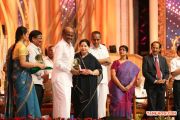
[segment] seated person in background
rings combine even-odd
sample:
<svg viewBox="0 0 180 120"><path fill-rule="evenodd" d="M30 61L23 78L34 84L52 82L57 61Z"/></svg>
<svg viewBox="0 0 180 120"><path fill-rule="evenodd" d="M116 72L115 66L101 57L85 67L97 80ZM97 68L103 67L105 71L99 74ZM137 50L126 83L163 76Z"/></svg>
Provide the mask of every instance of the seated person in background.
<svg viewBox="0 0 180 120"><path fill-rule="evenodd" d="M45 90L44 93L43 103L51 103L52 101L52 91L51 76L52 70L45 70L45 73L49 75L49 79L44 83ZM44 62L46 66L54 68L53 67L53 56L54 56L53 52L53 48L54 46L53 45L49 45L45 50L45 55L47 55L43 57Z"/></svg>
<svg viewBox="0 0 180 120"><path fill-rule="evenodd" d="M143 76L142 76L138 78L136 82L135 92L135 96L138 98L144 97L148 97L147 96L146 90L142 87L144 87L144 80L145 80ZM147 99L136 99L136 102L139 103L147 104Z"/></svg>

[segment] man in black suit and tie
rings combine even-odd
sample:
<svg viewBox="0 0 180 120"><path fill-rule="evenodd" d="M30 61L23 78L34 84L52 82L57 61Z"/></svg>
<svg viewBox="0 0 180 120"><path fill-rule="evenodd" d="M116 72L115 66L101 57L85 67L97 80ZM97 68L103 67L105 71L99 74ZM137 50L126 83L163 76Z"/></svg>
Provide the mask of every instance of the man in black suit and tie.
<svg viewBox="0 0 180 120"><path fill-rule="evenodd" d="M165 108L165 84L167 79L168 81L169 75L169 70L167 62L165 58L166 57L161 56L160 53L161 49L161 45L160 42L156 41L154 41L151 45L151 47L152 53L148 55L143 58L143 63L142 68L143 74L145 78L145 82L144 87L146 89L148 101L148 106L147 110L150 111L163 111Z"/></svg>

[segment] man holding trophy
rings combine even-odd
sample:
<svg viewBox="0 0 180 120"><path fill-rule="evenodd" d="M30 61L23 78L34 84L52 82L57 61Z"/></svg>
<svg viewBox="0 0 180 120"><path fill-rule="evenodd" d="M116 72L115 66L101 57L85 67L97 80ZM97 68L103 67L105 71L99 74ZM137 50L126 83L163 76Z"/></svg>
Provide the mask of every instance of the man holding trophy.
<svg viewBox="0 0 180 120"><path fill-rule="evenodd" d="M34 30L30 32L29 37L30 43L27 48L28 48L29 54L29 61L31 62L35 62L44 63L42 57L41 44L42 46L42 34L41 32L37 30ZM44 74L44 70L40 70L36 72L32 74L31 73L33 81L35 86L36 92L38 98L39 104L40 109L41 107L44 94L44 90L43 81L46 79L48 79L48 74Z"/></svg>

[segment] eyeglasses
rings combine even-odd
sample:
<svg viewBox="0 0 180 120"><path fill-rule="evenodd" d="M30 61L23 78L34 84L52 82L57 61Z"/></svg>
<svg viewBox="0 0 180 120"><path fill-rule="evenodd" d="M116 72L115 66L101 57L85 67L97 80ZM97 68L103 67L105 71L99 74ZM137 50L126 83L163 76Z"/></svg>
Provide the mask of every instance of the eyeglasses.
<svg viewBox="0 0 180 120"><path fill-rule="evenodd" d="M36 36L38 37L33 37L37 39L42 39L42 36Z"/></svg>
<svg viewBox="0 0 180 120"><path fill-rule="evenodd" d="M94 40L95 42L95 40L99 41L101 39L99 39L93 38L95 39L91 39Z"/></svg>

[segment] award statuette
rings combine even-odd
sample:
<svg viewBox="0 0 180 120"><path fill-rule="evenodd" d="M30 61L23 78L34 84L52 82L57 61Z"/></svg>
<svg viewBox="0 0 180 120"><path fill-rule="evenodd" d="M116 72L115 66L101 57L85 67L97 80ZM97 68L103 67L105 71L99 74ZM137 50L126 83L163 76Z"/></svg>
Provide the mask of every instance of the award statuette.
<svg viewBox="0 0 180 120"><path fill-rule="evenodd" d="M39 71L40 70L49 70L53 68L51 67L47 67L43 69L39 68L40 67L35 67L30 69L30 73L33 74ZM39 63L44 64L44 63L43 59L42 54L38 54L35 56L35 60Z"/></svg>
<svg viewBox="0 0 180 120"><path fill-rule="evenodd" d="M81 70L80 61L80 59L76 58L75 58L73 62L73 68L77 70Z"/></svg>
<svg viewBox="0 0 180 120"><path fill-rule="evenodd" d="M43 64L44 63L43 60L42 54L38 54L35 56L35 60L38 62Z"/></svg>

